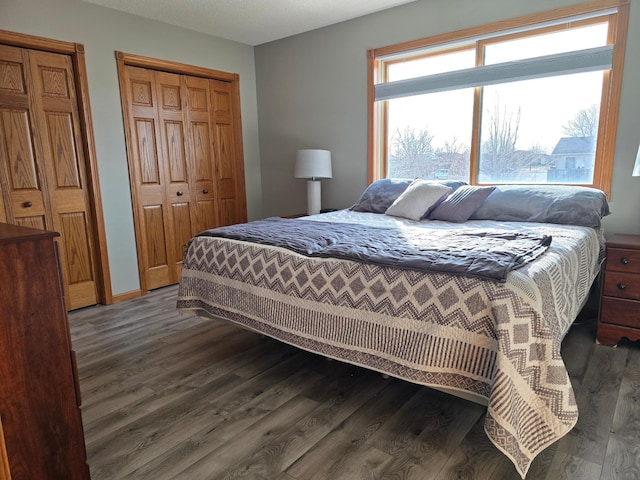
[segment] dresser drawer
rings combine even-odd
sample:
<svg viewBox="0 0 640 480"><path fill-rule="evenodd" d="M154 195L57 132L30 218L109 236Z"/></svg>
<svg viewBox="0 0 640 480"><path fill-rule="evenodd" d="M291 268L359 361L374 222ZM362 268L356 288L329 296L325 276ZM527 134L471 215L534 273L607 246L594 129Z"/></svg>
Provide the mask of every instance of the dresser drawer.
<svg viewBox="0 0 640 480"><path fill-rule="evenodd" d="M635 328L640 328L640 305L637 301L614 298L602 297L601 301L600 322L611 324L620 325Z"/></svg>
<svg viewBox="0 0 640 480"><path fill-rule="evenodd" d="M603 290L603 295L606 296L624 298L629 299L640 300L640 274L630 274L611 271L605 271Z"/></svg>
<svg viewBox="0 0 640 480"><path fill-rule="evenodd" d="M636 250L617 248L607 248L606 269L608 271L626 272L640 274L640 250Z"/></svg>

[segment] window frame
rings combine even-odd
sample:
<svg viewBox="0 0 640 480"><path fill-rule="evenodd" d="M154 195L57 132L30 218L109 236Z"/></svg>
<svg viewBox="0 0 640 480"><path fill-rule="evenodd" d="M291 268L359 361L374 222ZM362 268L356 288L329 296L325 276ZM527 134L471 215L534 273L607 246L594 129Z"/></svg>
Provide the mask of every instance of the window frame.
<svg viewBox="0 0 640 480"><path fill-rule="evenodd" d="M597 0L592 2L565 7L480 26L374 49L368 51L368 183L387 177L388 100L375 101L375 84L385 82L388 65L403 61L399 56L441 45L467 41L475 43L476 55L476 66L482 65L485 45L526 35L526 33L507 33L514 29L530 29L540 25L541 29L555 29L559 27L544 27L544 23L617 8L617 12L591 19L579 20L570 23L575 26L599 22L606 18L610 25L607 44L613 45L612 68L603 72L603 84L593 177L592 183L580 185L598 188L610 196L617 127L629 12L630 0ZM470 184L477 184L478 169L482 87L475 87L470 152ZM411 59L435 54L429 51L415 54Z"/></svg>

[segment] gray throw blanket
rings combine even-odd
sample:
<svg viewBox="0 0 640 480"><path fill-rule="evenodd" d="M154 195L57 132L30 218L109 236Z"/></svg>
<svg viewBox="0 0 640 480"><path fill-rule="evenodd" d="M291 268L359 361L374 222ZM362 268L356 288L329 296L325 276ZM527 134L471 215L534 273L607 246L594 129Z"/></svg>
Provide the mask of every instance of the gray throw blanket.
<svg viewBox="0 0 640 480"><path fill-rule="evenodd" d="M537 236L495 229L483 230L470 228L447 231L435 231L415 226L405 226L398 228L386 228L364 225L273 217L256 221L203 231L198 236L220 237L280 247L311 257L338 258L404 269L469 276L504 282L509 271L516 269L532 261L545 252L551 243L551 236Z"/></svg>

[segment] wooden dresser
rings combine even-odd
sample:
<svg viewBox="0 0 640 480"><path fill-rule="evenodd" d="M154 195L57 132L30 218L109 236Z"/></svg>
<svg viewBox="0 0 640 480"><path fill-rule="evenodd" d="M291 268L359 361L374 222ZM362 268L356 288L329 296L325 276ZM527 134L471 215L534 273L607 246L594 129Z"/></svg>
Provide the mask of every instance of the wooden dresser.
<svg viewBox="0 0 640 480"><path fill-rule="evenodd" d="M607 241L607 255L601 293L600 311L597 332L597 339L599 343L610 346L616 345L621 338L626 337L631 341L640 340L640 235L632 235L614 234Z"/></svg>
<svg viewBox="0 0 640 480"><path fill-rule="evenodd" d="M86 455L80 408L80 394L74 353L71 349L70 332L59 268L55 241L56 233L0 223L0 480L84 480L90 478Z"/></svg>

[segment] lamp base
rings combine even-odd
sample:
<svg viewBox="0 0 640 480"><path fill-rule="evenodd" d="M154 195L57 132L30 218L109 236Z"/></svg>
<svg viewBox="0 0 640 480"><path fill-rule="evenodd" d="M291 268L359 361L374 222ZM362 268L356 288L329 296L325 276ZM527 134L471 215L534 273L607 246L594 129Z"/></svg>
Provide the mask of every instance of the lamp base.
<svg viewBox="0 0 640 480"><path fill-rule="evenodd" d="M318 180L307 180L307 214L310 215L319 214L321 206L321 182Z"/></svg>

